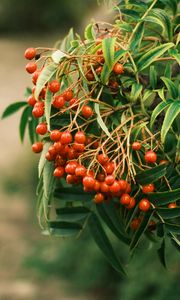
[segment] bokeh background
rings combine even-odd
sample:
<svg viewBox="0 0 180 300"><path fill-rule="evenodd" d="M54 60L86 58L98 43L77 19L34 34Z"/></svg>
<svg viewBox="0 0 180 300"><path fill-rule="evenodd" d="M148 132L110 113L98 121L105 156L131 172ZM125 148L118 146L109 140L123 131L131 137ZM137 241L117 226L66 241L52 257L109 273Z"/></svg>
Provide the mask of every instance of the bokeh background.
<svg viewBox="0 0 180 300"><path fill-rule="evenodd" d="M0 300L86 300L90 299L101 300L152 300L178 300L180 295L179 276L179 255L168 245L167 255L168 265L168 271L165 271L159 263L154 250L145 246L127 263L128 279L123 279L110 267L97 247L87 232L77 241L66 241L42 236L36 218L36 208L35 191L37 179L37 158L31 152L28 140L22 146L19 141L18 125L20 113L0 122L0 139L1 143L0 160L0 288ZM82 33L82 28L91 18L98 19L111 18L106 7L98 7L96 0L4 0L0 0L0 109L2 113L6 106L14 101L23 99L25 87L31 85L30 79L24 70L25 62L23 55L25 48L32 46L46 46L51 47L54 43L65 35L70 27L74 27L77 32ZM118 246L122 260L127 261L127 249L122 245Z"/></svg>

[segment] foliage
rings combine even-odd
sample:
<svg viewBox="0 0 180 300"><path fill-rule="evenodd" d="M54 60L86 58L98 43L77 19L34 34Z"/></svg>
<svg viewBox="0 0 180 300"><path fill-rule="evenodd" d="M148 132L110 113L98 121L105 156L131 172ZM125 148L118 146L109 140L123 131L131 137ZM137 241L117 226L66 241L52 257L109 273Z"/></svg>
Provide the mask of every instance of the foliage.
<svg viewBox="0 0 180 300"><path fill-rule="evenodd" d="M160 245L157 252L161 262L165 267L165 241L168 237L175 247L179 249L180 243L177 237L180 233L178 221L180 214L179 203L180 197L179 174L179 157L180 143L179 132L180 92L178 88L179 58L179 29L177 11L178 1L119 1L115 8L117 14L115 24L91 23L86 27L83 39L71 30L66 38L58 45L56 50L48 48L37 48L36 62L39 67L38 79L33 74L33 82L35 86L32 91L32 95L37 101L33 108L25 106L20 123L20 134L22 141L27 123L32 144L40 139L36 132L37 118L30 117L31 110L34 117L34 110L41 106L42 113L39 121L47 124L48 131L42 138L44 149L39 162L39 182L37 190L37 206L39 222L45 234L63 237L78 236L88 226L95 241L114 268L122 274L126 274L113 245L115 237L128 245L132 255L144 236ZM75 160L76 166L82 165L86 170L85 176L75 175L75 171L67 172L70 162ZM84 132L89 142L76 143L75 136L77 132ZM16 111L19 104L13 104L4 112L3 118ZM105 177L111 173L115 182L103 188ZM55 103L56 97L62 97L66 102L59 108ZM128 194L130 201L126 206L122 202L122 194ZM154 187L148 194L142 190L147 183ZM145 197L150 207L141 209L141 202ZM66 143L62 141L63 133L70 135L70 141ZM56 141L51 135L57 129L60 136ZM94 183L91 187L84 183L85 178ZM132 148L135 141L141 145L139 149ZM111 164L113 172L107 172L107 164ZM84 112L85 106L92 113L88 116ZM146 159L149 151L153 156L153 160ZM56 91L52 87L53 82L59 87ZM102 163L99 156L103 156L106 161ZM95 181L98 186L95 197ZM100 173L104 180L97 179ZM123 180L125 187L119 187ZM59 168L62 174L57 176ZM72 95L69 99L69 91ZM59 145L60 149L55 148Z"/></svg>

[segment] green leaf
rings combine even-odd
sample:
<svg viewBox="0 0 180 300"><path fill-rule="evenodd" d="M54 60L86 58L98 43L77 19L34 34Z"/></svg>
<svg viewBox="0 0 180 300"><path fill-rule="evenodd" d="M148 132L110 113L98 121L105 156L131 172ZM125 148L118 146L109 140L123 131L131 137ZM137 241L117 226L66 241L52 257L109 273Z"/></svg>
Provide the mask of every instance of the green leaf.
<svg viewBox="0 0 180 300"><path fill-rule="evenodd" d="M155 89L157 84L157 72L154 66L150 66L150 70L149 74L150 80L150 86L153 88L151 89Z"/></svg>
<svg viewBox="0 0 180 300"><path fill-rule="evenodd" d="M88 208L81 206L77 206L75 207L68 207L58 208L56 209L57 219L59 221L76 222L81 220L87 217L88 217L91 212Z"/></svg>
<svg viewBox="0 0 180 300"><path fill-rule="evenodd" d="M101 250L104 254L108 261L109 261L116 271L124 275L126 275L126 274L116 255L112 246L97 216L94 213L90 216L89 221L89 228L94 239L96 243Z"/></svg>
<svg viewBox="0 0 180 300"><path fill-rule="evenodd" d="M165 223L165 227L168 231L179 235L180 233L180 225L175 224L171 223Z"/></svg>
<svg viewBox="0 0 180 300"><path fill-rule="evenodd" d="M49 147L53 144L50 142L46 142L43 146L43 150L42 150L38 165L38 177L40 178L41 175L45 164L47 160L46 160L45 156L48 151Z"/></svg>
<svg viewBox="0 0 180 300"><path fill-rule="evenodd" d="M174 46L174 44L172 43L168 43L161 45L154 48L146 53L142 56L140 58L137 63L138 72L143 70L149 66L154 62L155 62L157 58L161 57L166 51Z"/></svg>
<svg viewBox="0 0 180 300"><path fill-rule="evenodd" d="M51 91L49 90L47 90L45 98L45 116L47 124L48 131L50 131L50 121L51 109L52 95L53 95Z"/></svg>
<svg viewBox="0 0 180 300"><path fill-rule="evenodd" d="M25 108L21 116L19 127L20 138L23 143L26 128L28 123L28 120L31 115L31 109L29 106Z"/></svg>
<svg viewBox="0 0 180 300"><path fill-rule="evenodd" d="M166 102L160 102L153 111L151 117L150 124L151 130L153 126L153 125L155 121L155 120L160 113L172 103L172 101L168 101Z"/></svg>
<svg viewBox="0 0 180 300"><path fill-rule="evenodd" d="M163 144L165 141L166 136L168 132L169 131L172 124L180 112L180 101L176 101L171 104L170 105L167 110L165 116L161 130L161 140Z"/></svg>
<svg viewBox="0 0 180 300"><path fill-rule="evenodd" d="M169 7L172 11L174 15L176 14L177 10L178 1L176 0L160 0L158 1L162 2L163 5L168 6L169 6Z"/></svg>
<svg viewBox="0 0 180 300"><path fill-rule="evenodd" d="M62 41L59 46L59 48L60 50L68 52L71 47L71 43L74 39L74 32L73 28L71 28L68 33Z"/></svg>
<svg viewBox="0 0 180 300"><path fill-rule="evenodd" d="M37 135L35 129L37 125L38 122L37 119L33 118L35 117L30 116L28 119L28 130L29 138L32 145L37 139Z"/></svg>
<svg viewBox="0 0 180 300"><path fill-rule="evenodd" d="M168 51L171 56L174 57L178 64L180 65L180 54L177 49L171 49ZM180 41L180 32L179 34L179 43Z"/></svg>
<svg viewBox="0 0 180 300"><path fill-rule="evenodd" d="M49 227L50 225L49 231L51 235L61 237L70 237L78 235L81 230L82 230L82 226L81 225L77 223L68 222L64 222L52 221L54 222L49 222Z"/></svg>
<svg viewBox="0 0 180 300"><path fill-rule="evenodd" d="M175 85L173 81L172 82L169 78L163 77L161 77L161 80L165 83L166 87L168 90L168 91L173 99L176 99L178 96L178 90Z"/></svg>
<svg viewBox="0 0 180 300"><path fill-rule="evenodd" d="M19 102L17 102L9 105L4 111L1 118L3 119L7 117L16 112L24 106L28 105L27 104L27 102L23 101Z"/></svg>
<svg viewBox="0 0 180 300"><path fill-rule="evenodd" d="M160 261L164 267L165 268L166 268L166 264L165 253L165 239L163 239L160 247L157 251Z"/></svg>
<svg viewBox="0 0 180 300"><path fill-rule="evenodd" d="M52 57L53 62L57 64L60 63L61 59L65 57L68 57L67 54L66 54L60 50L56 50L56 51L52 53L51 57Z"/></svg>
<svg viewBox="0 0 180 300"><path fill-rule="evenodd" d="M87 25L85 29L84 35L86 40L94 40L95 38L94 28L94 24L92 23L91 23Z"/></svg>
<svg viewBox="0 0 180 300"><path fill-rule="evenodd" d="M135 52L137 52L140 46L142 38L144 34L144 22L140 22L138 25L136 32L134 34L133 40L131 42L129 46L129 49L133 52L137 51Z"/></svg>
<svg viewBox="0 0 180 300"><path fill-rule="evenodd" d="M148 226L148 224L151 218L152 218L153 212L154 211L149 211L148 213L147 211L143 218L141 222L139 227L138 228L135 232L132 239L130 246L130 250L134 250L138 244L144 233Z"/></svg>
<svg viewBox="0 0 180 300"><path fill-rule="evenodd" d="M121 9L121 13L124 15L128 16L136 20L139 20L140 19L140 15L137 11L130 9Z"/></svg>
<svg viewBox="0 0 180 300"><path fill-rule="evenodd" d="M111 37L103 39L102 44L103 55L105 60L106 65L107 65L109 70L112 70L114 64L114 60L115 46L116 38L114 37Z"/></svg>
<svg viewBox="0 0 180 300"><path fill-rule="evenodd" d="M54 75L58 68L58 64L55 64L54 62L52 63L51 63L44 67L39 76L37 80L35 92L35 97L37 100L42 89L45 85L51 78Z"/></svg>
<svg viewBox="0 0 180 300"><path fill-rule="evenodd" d="M162 192L150 193L149 192L148 197L153 204L157 206L161 205L160 206L168 204L176 201L180 199L180 188L170 191Z"/></svg>
<svg viewBox="0 0 180 300"><path fill-rule="evenodd" d="M134 102L138 99L140 95L143 88L143 87L142 85L138 83L136 83L132 84L132 86L130 96L131 101Z"/></svg>
<svg viewBox="0 0 180 300"><path fill-rule="evenodd" d="M174 234L170 233L169 234L170 238L173 245L176 249L176 250L180 251L180 242Z"/></svg>
<svg viewBox="0 0 180 300"><path fill-rule="evenodd" d="M156 211L160 214L163 219L168 219L173 218L180 217L180 207L175 207L177 208L156 208Z"/></svg>
<svg viewBox="0 0 180 300"><path fill-rule="evenodd" d="M159 165L150 169L140 172L135 176L136 180L139 184L143 185L147 184L152 183L163 177L166 173L167 164L162 164L160 165Z"/></svg>
<svg viewBox="0 0 180 300"><path fill-rule="evenodd" d="M43 184L44 194L46 198L49 198L51 196L54 189L54 175L53 177L54 166L52 162L46 161L43 169Z"/></svg>
<svg viewBox="0 0 180 300"><path fill-rule="evenodd" d="M117 210L115 207L114 203L110 202L112 203L105 204L107 203L101 203L97 205L97 210L99 214L105 223L115 235L118 238L122 241L127 244L129 244L130 241L128 237L124 230L124 226L121 219L119 213L118 215Z"/></svg>
<svg viewBox="0 0 180 300"><path fill-rule="evenodd" d="M107 136L111 137L112 141L113 140L109 131L102 118L100 114L99 104L97 103L96 102L94 106L95 110L95 111L97 115L97 121L102 130L107 134Z"/></svg>
<svg viewBox="0 0 180 300"><path fill-rule="evenodd" d="M115 52L114 58L114 62L110 70L108 66L106 63L104 63L103 68L101 74L101 80L103 84L107 84L111 71L112 72L114 65L128 52L125 50L119 50Z"/></svg>

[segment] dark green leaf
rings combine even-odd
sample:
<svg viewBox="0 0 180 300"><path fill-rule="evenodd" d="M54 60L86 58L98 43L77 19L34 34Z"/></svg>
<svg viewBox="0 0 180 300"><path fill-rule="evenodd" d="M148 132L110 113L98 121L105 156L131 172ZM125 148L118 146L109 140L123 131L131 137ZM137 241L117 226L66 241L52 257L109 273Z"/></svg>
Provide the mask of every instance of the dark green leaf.
<svg viewBox="0 0 180 300"><path fill-rule="evenodd" d="M153 88L151 89L155 89L157 84L157 72L154 66L150 66L150 70L149 74L150 80L150 86Z"/></svg>
<svg viewBox="0 0 180 300"><path fill-rule="evenodd" d="M179 235L180 233L180 225L175 224L171 223L165 223L165 228L169 231L171 232Z"/></svg>
<svg viewBox="0 0 180 300"><path fill-rule="evenodd" d="M172 82L169 78L163 77L161 77L161 80L165 83L166 87L168 90L168 91L173 99L176 99L178 96L178 90L175 85L173 81Z"/></svg>
<svg viewBox="0 0 180 300"><path fill-rule="evenodd" d="M172 124L180 112L180 101L176 101L171 104L170 105L167 110L165 116L161 130L161 140L163 144L165 141L166 136L168 132L169 131Z"/></svg>
<svg viewBox="0 0 180 300"><path fill-rule="evenodd" d="M27 104L27 102L23 101L19 102L17 102L9 105L5 110L3 113L1 118L4 119L6 117L7 117L16 112L24 106L28 105Z"/></svg>
<svg viewBox="0 0 180 300"><path fill-rule="evenodd" d="M50 142L46 142L43 146L43 151L42 149L40 160L39 158L38 169L38 173L39 179L41 175L45 164L47 160L46 161L45 155L48 151L49 147L53 144Z"/></svg>
<svg viewBox="0 0 180 300"><path fill-rule="evenodd" d="M154 211L149 211L148 213L147 211L143 218L141 222L139 227L138 228L135 232L132 239L130 246L131 251L132 250L136 249L135 248L138 244L144 233L148 226L148 224L151 218L152 218L153 212Z"/></svg>
<svg viewBox="0 0 180 300"><path fill-rule="evenodd" d="M140 15L137 11L130 9L121 9L121 13L134 19L139 20L140 19Z"/></svg>
<svg viewBox="0 0 180 300"><path fill-rule="evenodd" d="M150 124L151 129L153 125L155 121L155 120L160 113L172 103L172 101L168 101L166 102L160 102L153 111L151 117Z"/></svg>
<svg viewBox="0 0 180 300"><path fill-rule="evenodd" d="M157 251L160 261L164 267L165 268L166 268L166 264L165 253L165 239L163 239L163 240L160 247Z"/></svg>
<svg viewBox="0 0 180 300"><path fill-rule="evenodd" d="M53 177L54 166L52 162L46 161L43 169L43 185L45 197L48 198L51 196L54 189L54 175Z"/></svg>
<svg viewBox="0 0 180 300"><path fill-rule="evenodd" d="M69 222L64 222L52 221L54 222L49 222L49 226L50 226L49 230L51 235L55 236L64 237L70 237L78 235L82 228L81 224Z"/></svg>
<svg viewBox="0 0 180 300"><path fill-rule="evenodd" d="M107 136L111 137L111 135L101 116L99 106L101 106L97 103L95 103L94 108L97 115L97 121L102 130L107 134Z"/></svg>
<svg viewBox="0 0 180 300"><path fill-rule="evenodd" d="M171 49L168 51L171 56L174 57L178 64L180 65L180 54L177 49ZM179 39L180 37L180 32L179 34Z"/></svg>
<svg viewBox="0 0 180 300"><path fill-rule="evenodd" d="M156 210L163 219L168 219L173 218L180 217L180 207L175 207L177 208L156 208Z"/></svg>
<svg viewBox="0 0 180 300"><path fill-rule="evenodd" d="M130 98L131 102L135 102L139 97L143 88L143 87L142 85L138 83L133 83L135 84L132 84L131 92L130 94Z"/></svg>
<svg viewBox="0 0 180 300"><path fill-rule="evenodd" d="M155 8L153 9L152 9L150 13L145 19L147 21L149 21L157 24L161 26L163 31L162 34L163 36L167 36L170 42L172 39L172 26L170 18L168 16L167 12L164 10Z"/></svg>
<svg viewBox="0 0 180 300"><path fill-rule="evenodd" d="M56 209L57 219L59 221L76 222L81 220L87 217L91 212L88 208L82 206L79 206L75 207L68 207L58 208Z"/></svg>
<svg viewBox="0 0 180 300"><path fill-rule="evenodd" d="M180 199L180 188L178 188L178 189L170 191L164 192L160 192L150 193L149 192L148 197L150 200L155 206L164 205L174 202Z"/></svg>
<svg viewBox="0 0 180 300"><path fill-rule="evenodd" d="M129 48L132 52L136 51L137 52L140 46L141 42L144 32L144 22L140 22L138 25L136 32L134 34L133 40L131 42L129 46Z"/></svg>
<svg viewBox="0 0 180 300"><path fill-rule="evenodd" d="M103 55L105 60L106 65L107 65L109 70L112 70L114 63L115 46L116 38L114 37L111 37L103 39L102 44Z"/></svg>
<svg viewBox="0 0 180 300"><path fill-rule="evenodd" d="M19 127L20 138L23 143L25 133L26 127L28 123L28 119L30 115L31 117L31 109L29 106L25 108L21 116Z"/></svg>
<svg viewBox="0 0 180 300"><path fill-rule="evenodd" d="M37 123L37 119L35 119L35 118L31 116L31 117L28 118L28 130L29 138L32 145L37 139L36 131L35 130Z"/></svg>
<svg viewBox="0 0 180 300"><path fill-rule="evenodd" d="M48 90L46 93L45 102L45 115L48 129L50 132L50 123L51 107L52 95L51 91Z"/></svg>
<svg viewBox="0 0 180 300"><path fill-rule="evenodd" d="M180 252L180 242L176 236L174 234L170 233L169 234L170 238L173 245L176 249L177 250Z"/></svg>
<svg viewBox="0 0 180 300"><path fill-rule="evenodd" d="M163 164L159 165L150 169L140 172L136 175L136 181L140 184L145 185L143 184L148 184L156 181L165 175L166 173L167 164Z"/></svg>
<svg viewBox="0 0 180 300"><path fill-rule="evenodd" d="M116 270L120 273L124 275L126 275L126 274L116 255L110 242L99 220L95 214L92 214L89 219L89 228L94 239L98 246L104 254L107 259Z"/></svg>
<svg viewBox="0 0 180 300"><path fill-rule="evenodd" d="M130 241L126 234L124 230L124 226L120 217L120 215L118 215L117 210L115 207L114 203L110 203L106 204L107 203L102 203L97 205L97 210L99 214L103 220L110 229L115 235L117 237L122 241L127 244L129 244L129 240Z"/></svg>
<svg viewBox="0 0 180 300"><path fill-rule="evenodd" d="M163 55L166 51L174 46L174 44L172 43L167 43L162 45L161 45L154 48L146 53L142 56L140 58L137 63L138 70L141 71L148 67L149 66L154 62L156 61L156 59Z"/></svg>

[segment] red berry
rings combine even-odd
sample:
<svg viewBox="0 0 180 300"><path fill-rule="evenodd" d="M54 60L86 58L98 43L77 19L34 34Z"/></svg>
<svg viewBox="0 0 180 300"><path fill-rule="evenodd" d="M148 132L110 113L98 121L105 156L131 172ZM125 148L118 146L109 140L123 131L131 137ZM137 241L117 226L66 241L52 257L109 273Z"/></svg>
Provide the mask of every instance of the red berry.
<svg viewBox="0 0 180 300"><path fill-rule="evenodd" d="M43 116L44 114L44 108L41 106L37 106L35 105L32 111L32 113L35 118L39 118Z"/></svg>
<svg viewBox="0 0 180 300"><path fill-rule="evenodd" d="M58 141L53 144L55 145L53 145L57 153L59 153L63 150L63 146L60 141Z"/></svg>
<svg viewBox="0 0 180 300"><path fill-rule="evenodd" d="M26 66L26 71L31 74L35 72L37 70L37 66L36 63L32 62L29 62Z"/></svg>
<svg viewBox="0 0 180 300"><path fill-rule="evenodd" d="M128 185L127 181L121 179L119 180L118 181L120 188L121 191L125 191L126 190Z"/></svg>
<svg viewBox="0 0 180 300"><path fill-rule="evenodd" d="M65 172L69 174L74 175L75 173L76 167L77 169L78 163L76 161L72 161L68 163L65 168Z"/></svg>
<svg viewBox="0 0 180 300"><path fill-rule="evenodd" d="M134 198L132 197L130 198L130 202L126 207L127 209L131 209L135 207L134 206L136 205L136 202Z"/></svg>
<svg viewBox="0 0 180 300"><path fill-rule="evenodd" d="M85 118L89 118L93 115L93 111L91 107L86 105L84 105L82 109L82 114Z"/></svg>
<svg viewBox="0 0 180 300"><path fill-rule="evenodd" d="M115 164L112 162L108 162L107 164L103 165L104 168L107 174L112 174L114 172L115 168Z"/></svg>
<svg viewBox="0 0 180 300"><path fill-rule="evenodd" d="M38 70L34 72L32 77L32 81L34 85L36 85L38 78L41 72L42 71L38 71Z"/></svg>
<svg viewBox="0 0 180 300"><path fill-rule="evenodd" d="M95 79L94 75L91 71L87 73L86 76L87 80L89 81L93 81Z"/></svg>
<svg viewBox="0 0 180 300"><path fill-rule="evenodd" d="M73 148L69 148L68 153L68 155L67 155L70 160L71 160L78 157L79 153L78 155L77 153Z"/></svg>
<svg viewBox="0 0 180 300"><path fill-rule="evenodd" d="M75 175L68 174L66 178L66 182L69 184L74 184L76 182L76 178Z"/></svg>
<svg viewBox="0 0 180 300"><path fill-rule="evenodd" d="M39 135L43 135L46 134L47 130L47 125L44 123L39 123L36 128L36 133L41 134Z"/></svg>
<svg viewBox="0 0 180 300"><path fill-rule="evenodd" d="M139 205L138 205L140 210L145 211L143 212L147 212L150 208L150 201L148 199L144 198L141 200L140 199Z"/></svg>
<svg viewBox="0 0 180 300"><path fill-rule="evenodd" d="M105 182L107 185L112 185L114 183L115 179L113 175L108 175L107 177L106 175Z"/></svg>
<svg viewBox="0 0 180 300"><path fill-rule="evenodd" d="M137 230L141 222L142 221L138 218L134 218L136 219L133 219L130 226L132 230L135 230L133 231Z"/></svg>
<svg viewBox="0 0 180 300"><path fill-rule="evenodd" d="M76 167L75 171L75 175L77 176L84 177L85 176L87 172L86 168L82 165L80 165Z"/></svg>
<svg viewBox="0 0 180 300"><path fill-rule="evenodd" d="M141 144L140 142L133 142L132 147L133 150L139 151L140 150L142 145Z"/></svg>
<svg viewBox="0 0 180 300"><path fill-rule="evenodd" d="M37 102L34 96L35 95L30 95L27 100L28 104L33 107L36 103Z"/></svg>
<svg viewBox="0 0 180 300"><path fill-rule="evenodd" d="M124 73L124 66L122 64L118 63L116 63L113 68L114 73L118 75Z"/></svg>
<svg viewBox="0 0 180 300"><path fill-rule="evenodd" d="M177 204L175 202L171 202L173 203L168 204L168 208L172 209L177 207Z"/></svg>
<svg viewBox="0 0 180 300"><path fill-rule="evenodd" d="M79 131L75 134L74 138L75 142L81 144L85 144L86 140L86 137L84 133L80 131Z"/></svg>
<svg viewBox="0 0 180 300"><path fill-rule="evenodd" d="M123 205L129 205L129 204L131 200L131 199L130 195L125 193L124 195L123 193L120 199L120 203Z"/></svg>
<svg viewBox="0 0 180 300"><path fill-rule="evenodd" d="M56 95L52 103L52 104L55 108L59 109L63 108L63 107L65 104L65 100L63 96L62 95L58 95L57 97Z"/></svg>
<svg viewBox="0 0 180 300"><path fill-rule="evenodd" d="M131 191L131 186L127 181L127 186L125 190L125 193L129 194Z"/></svg>
<svg viewBox="0 0 180 300"><path fill-rule="evenodd" d="M95 180L94 189L93 187L94 191L98 192L100 189L100 182L97 180Z"/></svg>
<svg viewBox="0 0 180 300"><path fill-rule="evenodd" d="M27 48L25 51L24 55L26 59L30 60L34 58L36 54L36 49L31 47L32 48Z"/></svg>
<svg viewBox="0 0 180 300"><path fill-rule="evenodd" d="M94 198L94 202L97 204L103 202L104 200L104 195L101 193L97 193Z"/></svg>
<svg viewBox="0 0 180 300"><path fill-rule="evenodd" d="M53 93L54 93L58 92L60 88L60 83L56 80L54 80L50 82L49 85L49 90Z"/></svg>
<svg viewBox="0 0 180 300"><path fill-rule="evenodd" d="M59 177L57 178L63 177L63 176L65 172L64 168L65 167L59 166L55 168L53 175L56 177Z"/></svg>
<svg viewBox="0 0 180 300"><path fill-rule="evenodd" d="M48 161L52 161L56 158L50 154L49 151L48 151L45 156L45 157Z"/></svg>
<svg viewBox="0 0 180 300"><path fill-rule="evenodd" d="M101 182L103 182L105 179L105 174L101 173L98 173L97 176L97 180Z"/></svg>
<svg viewBox="0 0 180 300"><path fill-rule="evenodd" d="M62 133L58 130L54 129L56 130L51 131L50 136L50 138L51 140L56 142L60 140Z"/></svg>
<svg viewBox="0 0 180 300"><path fill-rule="evenodd" d="M80 144L75 142L73 145L73 149L76 151L81 153L82 152L85 150L85 145L84 144Z"/></svg>
<svg viewBox="0 0 180 300"><path fill-rule="evenodd" d="M109 159L107 155L105 154L99 154L97 158L98 162L102 165L103 165L107 163Z"/></svg>
<svg viewBox="0 0 180 300"><path fill-rule="evenodd" d="M48 151L53 158L55 158L57 153L56 149L55 149L54 145L51 145L48 150Z"/></svg>
<svg viewBox="0 0 180 300"><path fill-rule="evenodd" d="M72 141L72 136L70 132L68 131L66 131L62 133L61 138L61 143L64 144L70 144Z"/></svg>
<svg viewBox="0 0 180 300"><path fill-rule="evenodd" d="M91 176L85 176L83 179L83 183L84 187L91 189L93 189L95 184L95 179Z"/></svg>
<svg viewBox="0 0 180 300"><path fill-rule="evenodd" d="M100 184L100 188L101 192L106 193L110 192L109 191L109 184L108 186L105 182L101 182Z"/></svg>
<svg viewBox="0 0 180 300"><path fill-rule="evenodd" d="M114 194L118 193L119 191L120 193L120 186L117 180L113 181L115 182L110 186L110 192Z"/></svg>
<svg viewBox="0 0 180 300"><path fill-rule="evenodd" d="M73 98L73 94L72 90L68 90L63 93L63 94L65 101L69 101Z"/></svg>
<svg viewBox="0 0 180 300"><path fill-rule="evenodd" d="M32 147L32 151L35 153L40 153L42 151L43 147L43 146L42 142L37 142L33 144Z"/></svg>
<svg viewBox="0 0 180 300"><path fill-rule="evenodd" d="M145 161L148 163L155 163L157 159L157 156L155 152L151 150L149 152L148 150L145 154Z"/></svg>
<svg viewBox="0 0 180 300"><path fill-rule="evenodd" d="M148 193L152 193L153 192L155 188L154 184L149 184L142 187L142 189L143 193L147 194Z"/></svg>

